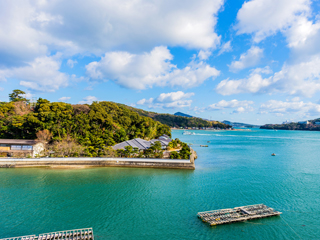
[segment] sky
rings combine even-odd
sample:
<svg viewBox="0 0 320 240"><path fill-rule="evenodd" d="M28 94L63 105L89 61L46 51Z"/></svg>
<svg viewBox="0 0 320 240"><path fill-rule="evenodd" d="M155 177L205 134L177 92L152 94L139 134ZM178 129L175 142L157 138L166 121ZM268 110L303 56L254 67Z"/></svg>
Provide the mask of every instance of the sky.
<svg viewBox="0 0 320 240"><path fill-rule="evenodd" d="M110 101L117 102L154 112L167 113L183 112L195 116L213 120L228 120L255 124L278 123L320 118L320 1L298 0L163 0L0 0L0 101L8 101L8 95L15 89L20 89L26 92L27 97L33 99L44 98L53 102L60 101L74 104L98 101Z"/></svg>

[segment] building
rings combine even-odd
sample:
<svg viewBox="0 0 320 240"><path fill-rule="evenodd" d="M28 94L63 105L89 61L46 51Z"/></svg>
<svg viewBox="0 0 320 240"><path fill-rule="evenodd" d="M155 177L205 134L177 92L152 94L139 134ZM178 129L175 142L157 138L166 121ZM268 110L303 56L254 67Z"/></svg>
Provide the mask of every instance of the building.
<svg viewBox="0 0 320 240"><path fill-rule="evenodd" d="M311 123L308 121L300 121L297 123L302 124L307 124L307 125Z"/></svg>
<svg viewBox="0 0 320 240"><path fill-rule="evenodd" d="M293 122L291 122L286 120L286 121L281 124L289 124Z"/></svg>
<svg viewBox="0 0 320 240"><path fill-rule="evenodd" d="M45 147L43 143L35 140L15 139L0 139L0 156L5 157L26 157L30 156L31 157L35 157L36 155L40 155L44 151Z"/></svg>
<svg viewBox="0 0 320 240"><path fill-rule="evenodd" d="M317 125L320 125L320 122L316 122L313 124Z"/></svg>
<svg viewBox="0 0 320 240"><path fill-rule="evenodd" d="M145 150L149 148L150 148L151 145L158 141L160 142L163 149L167 149L166 148L171 141L170 137L166 135L162 135L157 139L153 139L149 141L141 139L142 138L137 138L130 140L122 142L113 146L112 148L115 150L122 149L124 150L126 146L130 146L134 148L138 148L140 152L140 150Z"/></svg>

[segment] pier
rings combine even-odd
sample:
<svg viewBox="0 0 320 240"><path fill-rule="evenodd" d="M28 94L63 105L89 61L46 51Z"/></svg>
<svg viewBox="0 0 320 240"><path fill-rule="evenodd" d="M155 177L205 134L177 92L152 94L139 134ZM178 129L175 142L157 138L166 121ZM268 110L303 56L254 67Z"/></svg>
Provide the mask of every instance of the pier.
<svg viewBox="0 0 320 240"><path fill-rule="evenodd" d="M204 222L208 223L212 226L217 225L237 222L246 221L248 220L262 218L281 215L282 213L274 210L274 209L267 206L263 204L258 204L256 205L251 205L233 208L216 210L201 212L198 213L198 217Z"/></svg>
<svg viewBox="0 0 320 240"><path fill-rule="evenodd" d="M82 229L79 229L62 231L46 233L37 235L31 235L18 237L14 237L1 239L0 240L53 240L57 239L70 240L94 240L94 237L92 228L86 228Z"/></svg>

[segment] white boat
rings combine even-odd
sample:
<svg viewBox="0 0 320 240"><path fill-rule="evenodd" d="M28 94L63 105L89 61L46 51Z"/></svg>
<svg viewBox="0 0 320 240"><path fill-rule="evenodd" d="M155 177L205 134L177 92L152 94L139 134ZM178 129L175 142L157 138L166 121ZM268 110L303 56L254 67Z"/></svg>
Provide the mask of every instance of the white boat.
<svg viewBox="0 0 320 240"><path fill-rule="evenodd" d="M195 133L193 132L185 131L181 134L186 135L195 135Z"/></svg>

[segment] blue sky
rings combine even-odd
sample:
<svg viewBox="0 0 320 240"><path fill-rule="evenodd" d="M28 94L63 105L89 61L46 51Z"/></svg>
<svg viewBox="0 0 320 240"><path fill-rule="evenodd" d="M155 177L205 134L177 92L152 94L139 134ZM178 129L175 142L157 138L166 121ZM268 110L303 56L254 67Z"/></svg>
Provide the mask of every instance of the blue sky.
<svg viewBox="0 0 320 240"><path fill-rule="evenodd" d="M173 113L178 111L214 120L228 120L260 124L320 118L320 26L319 1L299 0L255 0L245 1L233 0L161 1L139 0L135 1L121 0L96 0L88 1L82 0L56 1L38 0L1 0L0 5L0 101L8 101L8 94L14 89L24 90L30 98L45 98L51 101L62 101L74 104L105 100L117 102L156 112Z"/></svg>

